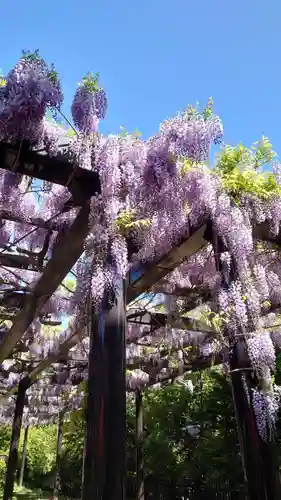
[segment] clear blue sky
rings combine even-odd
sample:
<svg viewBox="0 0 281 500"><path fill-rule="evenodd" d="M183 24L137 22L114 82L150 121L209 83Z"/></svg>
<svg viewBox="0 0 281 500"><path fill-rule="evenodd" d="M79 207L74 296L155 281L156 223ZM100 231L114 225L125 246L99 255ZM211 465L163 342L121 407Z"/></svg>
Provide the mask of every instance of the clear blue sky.
<svg viewBox="0 0 281 500"><path fill-rule="evenodd" d="M1 0L1 38L0 67L6 72L16 60L23 49L39 48L42 56L49 62L54 62L62 78L66 106L69 108L76 84L87 71L100 72L102 84L108 93L109 105L108 115L100 130L104 132L117 132L121 124L130 131L138 128L146 138L157 130L159 122L187 105L198 100L204 104L210 95L215 99L216 110L224 120L226 141L233 143L243 140L247 145L260 137L262 133L268 135L281 157L281 0L161 0L90 0L13 0Z"/></svg>

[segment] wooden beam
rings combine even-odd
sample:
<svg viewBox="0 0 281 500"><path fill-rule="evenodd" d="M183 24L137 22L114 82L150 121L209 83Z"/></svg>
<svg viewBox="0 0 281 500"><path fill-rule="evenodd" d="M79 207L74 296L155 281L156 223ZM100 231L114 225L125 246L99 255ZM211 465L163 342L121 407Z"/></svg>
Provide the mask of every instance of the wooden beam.
<svg viewBox="0 0 281 500"><path fill-rule="evenodd" d="M48 230L48 231L55 230L53 231L58 230L58 224L52 221L47 222L45 221L41 218L40 217L32 219L26 219L26 221L23 217L19 216L13 214L8 211L1 211L0 218L1 219L9 221L18 223L19 224L24 224L29 225Z"/></svg>
<svg viewBox="0 0 281 500"><path fill-rule="evenodd" d="M143 383L139 389L142 390L151 386L168 381L168 380L172 380L184 375L187 371L196 371L208 368L223 363L219 354L214 358L213 356L207 357L202 356L193 361L189 362L178 368L166 369L164 373L162 372L158 372L154 374L149 374L149 381Z"/></svg>
<svg viewBox="0 0 281 500"><path fill-rule="evenodd" d="M144 265L138 272L138 276L134 279L134 271L130 274L127 297L129 303L134 300L140 295L150 290L152 286L162 279L190 257L195 254L201 249L209 243L206 231L208 225L206 224L199 227L191 229L189 237L184 239L164 256L156 262L148 265ZM277 245L281 246L281 233L277 236L271 235L269 224L266 222L253 227L253 238L268 241ZM181 295L178 289L175 295Z"/></svg>
<svg viewBox="0 0 281 500"><path fill-rule="evenodd" d="M38 264L36 256L36 254L33 256L22 255L10 253L6 253L2 252L4 253L0 253L0 266L10 267L11 268L24 269L38 272Z"/></svg>
<svg viewBox="0 0 281 500"><path fill-rule="evenodd" d="M134 279L134 273L131 273L129 280L127 295L127 302L129 303L135 299L140 295L148 291L151 287L181 264L187 259L196 253L202 248L208 244L208 242L204 237L206 225L201 225L203 226L191 229L189 237L182 240L180 244L176 246L169 252L155 263L145 266L140 270L139 277Z"/></svg>
<svg viewBox="0 0 281 500"><path fill-rule="evenodd" d="M40 153L30 150L27 143L23 141L22 145L18 148L11 145L3 143L0 144L0 164L1 168L13 172L68 187L73 199L74 205L81 205L93 195L100 192L100 185L99 176L97 172L87 170L80 167L74 167L73 165L65 155L59 155L54 157L50 157L44 152ZM16 162L16 169L14 172L14 166Z"/></svg>
<svg viewBox="0 0 281 500"><path fill-rule="evenodd" d="M38 364L36 368L32 369L24 379L28 380L30 385L34 384L41 373L46 370L49 366L58 361L60 357L68 353L70 349L76 345L81 341L84 336L86 332L85 328L78 330L72 335L64 342L60 346L58 350L44 359ZM18 387L16 386L9 390L3 395L2 395L0 399L12 396L12 395L17 393Z"/></svg>
<svg viewBox="0 0 281 500"><path fill-rule="evenodd" d="M267 221L260 224L253 226L253 238L259 240L265 241L281 246L281 230L277 236L272 235L271 231L270 230L270 226L268 222Z"/></svg>
<svg viewBox="0 0 281 500"><path fill-rule="evenodd" d="M89 207L88 204L81 208L75 220L68 230L62 235L59 242L53 247L53 254L36 285L30 294L26 299L24 306L16 317L13 325L3 340L0 346L0 362L6 359L9 355L12 349L22 336L32 322L39 313L41 309L58 287L83 252L83 244L88 231L88 223Z"/></svg>

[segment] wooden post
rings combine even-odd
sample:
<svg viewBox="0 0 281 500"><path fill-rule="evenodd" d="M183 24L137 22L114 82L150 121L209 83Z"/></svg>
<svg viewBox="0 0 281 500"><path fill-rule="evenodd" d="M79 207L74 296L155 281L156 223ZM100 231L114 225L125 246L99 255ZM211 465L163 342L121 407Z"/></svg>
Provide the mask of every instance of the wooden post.
<svg viewBox="0 0 281 500"><path fill-rule="evenodd" d="M21 463L19 478L19 482L18 483L21 488L23 484L25 466L27 454L27 448L28 436L29 426L27 426L25 427L24 436L23 448L22 452Z"/></svg>
<svg viewBox="0 0 281 500"><path fill-rule="evenodd" d="M105 418L105 437L106 459L106 479L103 500L125 500L126 451L126 447L125 443L126 435L126 346L125 342L126 320L125 281L120 281L119 285L115 293L115 304L107 312L105 316L105 341L108 360L108 385Z"/></svg>
<svg viewBox="0 0 281 500"><path fill-rule="evenodd" d="M142 394L140 390L137 390L135 395L136 413L136 500L144 500L145 496L144 495L144 488L143 465L143 413Z"/></svg>
<svg viewBox="0 0 281 500"><path fill-rule="evenodd" d="M263 442L259 435L256 424L252 401L252 389L258 386L258 382L250 363L244 332L240 331L238 336L231 340L230 367L233 400L238 430L238 435L243 469L248 489L249 500L276 500L280 498L280 484L278 474L278 467L276 457L275 446L273 442ZM208 229L208 236L213 245L217 270L221 273L223 285L228 289L232 281L236 280L237 274L234 260L231 261L230 270L223 266L220 259L220 255L228 250L210 225Z"/></svg>
<svg viewBox="0 0 281 500"><path fill-rule="evenodd" d="M122 281L116 286L114 305L110 304L108 297L105 298L102 308L98 314L94 314L91 329L91 335L89 359L88 392L88 397L86 413L86 432L85 455L82 494L82 500L124 500L125 496L125 483L124 485L126 456L125 449L126 406L125 365L125 323L126 319L124 293L124 282Z"/></svg>
<svg viewBox="0 0 281 500"><path fill-rule="evenodd" d="M19 384L16 402L14 417L12 427L12 431L10 447L8 460L5 479L4 491L3 496L3 500L12 500L16 469L17 471L18 459L18 450L21 427L26 394L26 391L29 386L29 382L27 379L23 379Z"/></svg>
<svg viewBox="0 0 281 500"><path fill-rule="evenodd" d="M59 416L58 425L57 442L56 457L56 461L54 475L53 497L53 500L57 500L58 498L59 493L60 489L60 463L61 459L62 443L63 429L62 431L63 426L64 412L60 412Z"/></svg>
<svg viewBox="0 0 281 500"><path fill-rule="evenodd" d="M91 324L90 341L87 394L85 443L83 467L82 496L82 500L101 500L102 496L104 479L104 452L103 448L104 416L104 402L106 387L105 377L107 373L104 339L103 309L97 317L91 310L92 319Z"/></svg>

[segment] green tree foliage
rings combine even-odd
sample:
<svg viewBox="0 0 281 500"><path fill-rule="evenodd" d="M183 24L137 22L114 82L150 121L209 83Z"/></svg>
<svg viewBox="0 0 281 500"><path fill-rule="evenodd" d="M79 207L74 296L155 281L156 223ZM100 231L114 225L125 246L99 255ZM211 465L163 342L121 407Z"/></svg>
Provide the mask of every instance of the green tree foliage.
<svg viewBox="0 0 281 500"><path fill-rule="evenodd" d="M62 488L65 494L78 498L80 497L80 493L82 476L83 454L84 447L85 425L85 418L84 409L72 413L70 421L64 424L63 433L63 454L60 468L61 482Z"/></svg>
<svg viewBox="0 0 281 500"><path fill-rule="evenodd" d="M148 499L178 500L185 494L192 500L196 500L196 492L204 489L208 498L212 498L211 488L216 484L230 483L231 490L243 491L243 479L236 426L230 384L224 373L218 366L200 373L188 374L187 378L193 382L193 392L186 384L174 383L157 390L151 390L144 393L143 401L144 409L144 464L145 486ZM84 409L72 413L69 420L64 424L63 435L63 453L60 471L62 492L69 498L80 498L81 476L83 457L85 420ZM57 430L56 426L43 426L30 429L28 444L27 472L25 479L29 485L44 487L50 484L55 461L56 440ZM127 399L127 500L135 498L136 463L135 458L135 405L133 396ZM7 454L9 446L10 429L4 426L0 428L0 451ZM276 382L281 383L281 356L277 355L277 365ZM197 426L201 429L198 437L192 437L190 430L191 426ZM281 450L281 423L277 427L277 441ZM0 480L4 473L0 463Z"/></svg>
<svg viewBox="0 0 281 500"><path fill-rule="evenodd" d="M27 467L28 475L31 480L39 479L52 471L54 465L56 450L56 443L57 429L55 425L49 425L47 426L43 426L31 428L29 433L28 442ZM22 450L23 433L21 435L21 448Z"/></svg>
<svg viewBox="0 0 281 500"><path fill-rule="evenodd" d="M242 480L241 469L236 427L233 411L230 386L219 368L193 376L194 390L193 395L182 386L173 385L155 393L149 391L145 399L147 431L147 437L145 441L145 469L150 491L161 484L161 493L166 497L180 498L188 490L193 491L200 485L208 486L216 482L235 481L238 485ZM200 435L198 439L191 437L188 431L190 426L200 425Z"/></svg>
<svg viewBox="0 0 281 500"><path fill-rule="evenodd" d="M34 427L29 429L26 469L25 474L25 480L29 481L35 485L42 486L42 481L48 482L50 476L54 466L56 450L56 441L57 429L55 425L47 425L49 426ZM11 429L7 426L0 426L0 455L8 455L10 445ZM0 486L3 481L6 466L4 460L0 460ZM24 430L22 430L19 447L19 463L20 463L22 447L23 447Z"/></svg>
<svg viewBox="0 0 281 500"><path fill-rule="evenodd" d="M242 143L235 147L225 146L218 156L218 160L213 172L219 176L222 180L223 185L225 189L238 204L243 194L256 196L262 199L267 199L276 195L280 196L281 192L281 188L272 172L268 172L261 169L271 163L276 155L268 138L263 137L260 141L253 144L252 148L246 148Z"/></svg>
<svg viewBox="0 0 281 500"><path fill-rule="evenodd" d="M232 482L236 488L242 487L243 481L235 421L230 386L223 373L218 367L214 369L192 375L194 390L192 394L184 385L173 384L159 390L147 391L144 395L144 416L145 426L144 449L144 467L146 488L151 498L178 499L188 491L192 499L192 492L200 486L207 487L217 483ZM79 497L80 491L84 436L84 423L83 410L72 414L71 421L65 426L64 439L64 453L61 476L64 493ZM136 471L135 456L135 410L133 398L129 398L127 404L127 482L128 498L134 498ZM192 438L188 431L190 425L199 425L201 430L199 439Z"/></svg>
<svg viewBox="0 0 281 500"><path fill-rule="evenodd" d="M3 456L2 460L0 457L0 487L1 487L4 481L6 467L6 463L4 457L8 455L10 443L11 434L11 430L9 426L5 425L2 425L0 429L0 455Z"/></svg>
<svg viewBox="0 0 281 500"><path fill-rule="evenodd" d="M213 168L209 168L206 164L195 164L191 161L183 158L181 161L181 175L184 176L186 172L199 168L203 168L221 179L223 187L235 203L239 204L243 195L251 196L265 200L269 199L275 196L280 196L281 192L281 187L279 181L272 171L273 162L277 157L268 138L263 136L260 141L255 142L249 149L241 143L236 146L223 145L217 155L217 159ZM207 107L204 112L210 113L212 109ZM266 168L270 166L270 169Z"/></svg>
<svg viewBox="0 0 281 500"><path fill-rule="evenodd" d="M5 454L9 450L11 434L11 430L10 426L6 425L2 425L1 427L0 440L0 454Z"/></svg>

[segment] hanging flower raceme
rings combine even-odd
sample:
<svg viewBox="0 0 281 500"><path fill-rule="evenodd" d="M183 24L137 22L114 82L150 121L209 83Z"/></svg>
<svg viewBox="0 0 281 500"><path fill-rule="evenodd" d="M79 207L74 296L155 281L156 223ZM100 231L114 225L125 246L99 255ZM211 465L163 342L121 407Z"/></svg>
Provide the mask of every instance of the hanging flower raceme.
<svg viewBox="0 0 281 500"><path fill-rule="evenodd" d="M249 337L247 341L248 352L251 363L254 369L258 376L263 377L264 373L267 372L268 368L273 371L275 370L275 350L269 333L256 333Z"/></svg>
<svg viewBox="0 0 281 500"><path fill-rule="evenodd" d="M207 117L190 108L189 107L188 111L179 114L174 118L168 120L161 125L160 132L169 140L170 146L170 151L177 156L185 157L194 162L200 162L205 161L209 158L210 145L220 143L223 135L223 128L221 120L216 116L211 113Z"/></svg>
<svg viewBox="0 0 281 500"><path fill-rule="evenodd" d="M78 87L73 100L72 107L72 115L74 123L78 130L84 134L91 134L97 131L99 119L104 119L107 108L107 100L105 92L99 85L98 80L98 74L95 76L89 74L81 80L83 81Z"/></svg>
<svg viewBox="0 0 281 500"><path fill-rule="evenodd" d="M42 140L43 124L43 119L48 107L60 107L63 98L57 74L53 67L49 68L43 59L36 53L32 53L24 54L20 60L8 74L5 81L6 83L2 90L0 97L0 134L3 139L12 141L26 139L32 144L36 144Z"/></svg>
<svg viewBox="0 0 281 500"><path fill-rule="evenodd" d="M272 440L278 413L280 405L280 392L278 388L274 389L270 392L265 392L261 390L253 389L252 392L252 398L256 424L258 432L262 440L266 441L270 441Z"/></svg>

